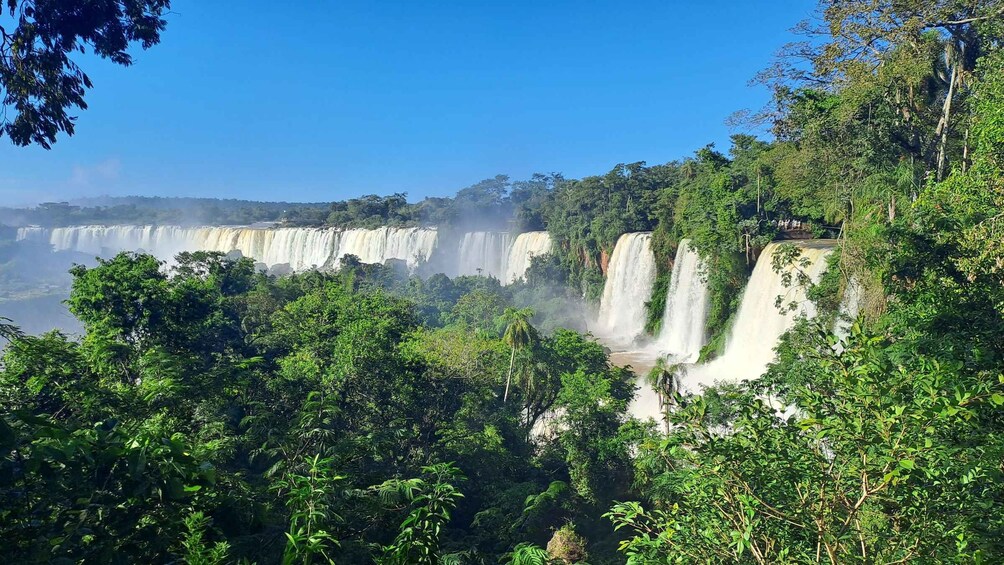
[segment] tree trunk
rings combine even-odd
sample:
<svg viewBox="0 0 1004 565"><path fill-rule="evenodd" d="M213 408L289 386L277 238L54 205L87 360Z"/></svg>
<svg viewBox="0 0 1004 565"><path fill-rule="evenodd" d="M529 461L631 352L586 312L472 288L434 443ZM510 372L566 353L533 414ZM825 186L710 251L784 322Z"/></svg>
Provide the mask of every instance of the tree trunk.
<svg viewBox="0 0 1004 565"><path fill-rule="evenodd" d="M503 401L505 403L507 400L514 365L515 347L513 347L511 353L510 363L509 370L506 382Z"/></svg>
<svg viewBox="0 0 1004 565"><path fill-rule="evenodd" d="M952 67L949 84L949 88L943 108L943 115L938 126L938 133L940 137L937 164L937 181L943 180L947 149L948 137L952 105L958 72L959 64L957 61Z"/></svg>
<svg viewBox="0 0 1004 565"><path fill-rule="evenodd" d="M970 128L967 126L964 136L963 154L962 161L962 172L965 173L968 171L969 153L969 138Z"/></svg>
<svg viewBox="0 0 1004 565"><path fill-rule="evenodd" d="M758 219L760 215L761 203L761 172L758 167L757 174L757 207L756 209Z"/></svg>

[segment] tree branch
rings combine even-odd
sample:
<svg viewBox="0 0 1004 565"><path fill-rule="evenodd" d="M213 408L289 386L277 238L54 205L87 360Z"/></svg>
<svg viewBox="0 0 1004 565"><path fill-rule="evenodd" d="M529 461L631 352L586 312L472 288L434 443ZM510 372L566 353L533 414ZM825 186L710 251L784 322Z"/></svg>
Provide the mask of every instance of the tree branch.
<svg viewBox="0 0 1004 565"><path fill-rule="evenodd" d="M927 29L957 25L963 25L995 18L1004 14L1004 6L1001 6L997 11L991 14L983 16L978 16L957 20L953 20L941 22L935 22L924 26L924 29Z"/></svg>

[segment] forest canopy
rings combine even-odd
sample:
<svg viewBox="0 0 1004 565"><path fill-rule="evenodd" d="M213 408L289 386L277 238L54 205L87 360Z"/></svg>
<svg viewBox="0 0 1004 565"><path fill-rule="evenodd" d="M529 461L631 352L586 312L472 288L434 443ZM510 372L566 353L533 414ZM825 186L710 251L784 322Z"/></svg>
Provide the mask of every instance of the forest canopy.
<svg viewBox="0 0 1004 565"><path fill-rule="evenodd" d="M772 129L771 140L736 133L729 148L699 147L690 157L664 164L627 163L581 180L550 173L519 182L499 174L445 197L410 203L401 193L262 212L285 225L338 226L433 225L510 231L547 230L556 243L551 254L533 259L525 281L505 286L492 277L414 276L395 265L369 265L345 256L338 270L274 277L260 272L249 259L204 252L180 254L170 266L143 253L126 253L73 269L69 308L85 327L81 336L24 334L0 319L0 335L9 340L0 365L0 551L10 562L482 563L996 563L1004 558L1004 197L1004 2L820 2L818 18L799 27L807 40L788 47L762 78L774 89L772 105L756 117ZM798 320L776 346L776 359L759 379L684 390L680 366L658 363L646 383L659 391L668 424L630 417L637 379L581 328L583 312L602 287L612 248L622 233L650 231L658 268L648 330L658 329L676 247L688 238L705 262L709 297L707 358L720 350L755 261L796 262L797 252L758 258L767 243L788 237L829 237L836 247L820 280L792 276L819 314ZM36 217L51 226L99 211L58 205ZM254 202L220 206L219 216L250 217ZM134 201L136 215L171 210L172 203ZM853 294L856 312L843 308Z"/></svg>

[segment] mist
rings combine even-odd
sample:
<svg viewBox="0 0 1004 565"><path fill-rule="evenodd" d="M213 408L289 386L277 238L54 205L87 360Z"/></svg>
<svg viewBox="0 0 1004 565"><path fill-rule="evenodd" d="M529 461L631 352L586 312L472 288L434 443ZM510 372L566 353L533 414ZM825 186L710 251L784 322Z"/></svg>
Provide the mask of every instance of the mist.
<svg viewBox="0 0 1004 565"><path fill-rule="evenodd" d="M65 308L72 280L68 272L74 264L95 265L98 257L108 259L121 252L144 252L156 256L168 270L180 252L211 251L253 259L260 270L274 276L313 270L336 272L345 261L369 264L400 263L407 274L425 279L441 274L451 277L485 277L504 287L517 283L506 296L517 306L536 309L535 321L548 333L559 327L585 331L592 316L581 297L568 289L565 281L552 280L557 268L548 270L544 261L553 247L542 212L556 187L566 180L559 174L537 174L524 181L511 181L507 175L496 175L462 189L452 198L428 198L410 203L405 194L367 195L331 203L260 202L244 200L204 198L99 196L44 203L29 208L0 208L0 313L31 335L55 329L70 333L80 332L80 325ZM533 263L539 263L536 275L528 278Z"/></svg>

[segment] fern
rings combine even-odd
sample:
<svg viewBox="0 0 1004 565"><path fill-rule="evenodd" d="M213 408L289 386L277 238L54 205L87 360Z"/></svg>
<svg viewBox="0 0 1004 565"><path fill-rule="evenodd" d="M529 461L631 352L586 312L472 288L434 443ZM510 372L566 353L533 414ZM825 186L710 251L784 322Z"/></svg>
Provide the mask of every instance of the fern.
<svg viewBox="0 0 1004 565"><path fill-rule="evenodd" d="M507 565L548 565L550 562L550 558L546 550L532 543L520 543L512 551L505 556L506 561L504 563Z"/></svg>
<svg viewBox="0 0 1004 565"><path fill-rule="evenodd" d="M212 547L207 547L207 542L203 539L210 520L201 512L194 512L184 519L184 524L186 532L181 544L183 549L182 561L187 565L218 565L226 562L230 548L229 543L225 541L216 542Z"/></svg>

